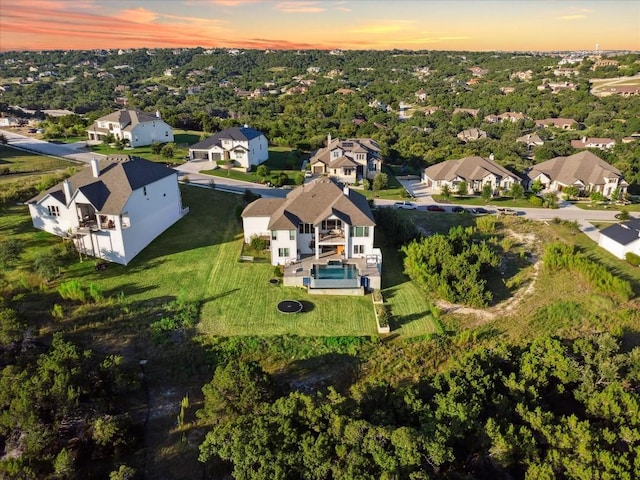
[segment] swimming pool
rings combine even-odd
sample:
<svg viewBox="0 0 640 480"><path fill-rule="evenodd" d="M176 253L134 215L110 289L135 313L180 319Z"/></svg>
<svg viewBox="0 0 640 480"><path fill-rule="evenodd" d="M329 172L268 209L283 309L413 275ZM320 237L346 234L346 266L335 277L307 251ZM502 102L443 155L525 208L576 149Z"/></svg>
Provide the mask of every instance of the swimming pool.
<svg viewBox="0 0 640 480"><path fill-rule="evenodd" d="M358 270L355 264L330 263L326 265L322 265L316 264L312 270L312 277L319 280L329 279L334 280L350 280L357 279Z"/></svg>

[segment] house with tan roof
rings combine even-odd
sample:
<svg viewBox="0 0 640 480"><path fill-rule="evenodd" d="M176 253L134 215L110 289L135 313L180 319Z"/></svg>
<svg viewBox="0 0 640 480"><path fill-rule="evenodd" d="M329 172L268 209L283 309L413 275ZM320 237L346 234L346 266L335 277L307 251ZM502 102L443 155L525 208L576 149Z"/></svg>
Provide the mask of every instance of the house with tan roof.
<svg viewBox="0 0 640 480"><path fill-rule="evenodd" d="M530 150L535 147L544 145L544 142L541 137L537 134L533 133L534 134L527 134L517 138L516 141L520 143L524 143L527 147Z"/></svg>
<svg viewBox="0 0 640 480"><path fill-rule="evenodd" d="M382 256L379 249L374 248L375 222L367 200L363 195L346 187L342 188L331 178L320 178L293 190L284 198L261 198L249 204L242 212L244 239L247 244L256 236L261 237L268 241L272 265L284 265L284 284L290 286L304 286L314 293L342 293L363 294L363 287L380 288Z"/></svg>
<svg viewBox="0 0 640 480"><path fill-rule="evenodd" d="M536 120L535 123L536 127L548 128L551 127L559 128L565 130L570 130L574 129L578 126L578 122L576 120L568 118L545 118L547 119Z"/></svg>
<svg viewBox="0 0 640 480"><path fill-rule="evenodd" d="M350 184L367 179L372 179L381 171L382 161L380 154L380 148L376 141L370 138L333 139L328 134L326 146L314 152L309 159L311 170L314 174L327 175L341 182Z"/></svg>
<svg viewBox="0 0 640 480"><path fill-rule="evenodd" d="M607 150L613 148L616 143L615 139L609 138L587 137L582 137L581 139L571 140L571 146L576 149L589 148L595 148L603 150Z"/></svg>
<svg viewBox="0 0 640 480"><path fill-rule="evenodd" d="M138 110L133 110L123 109L98 119L87 129L88 135L90 141L104 141L110 134L117 139L126 140L131 147L136 147L150 145L154 143L165 143L174 141L174 136L172 127L162 120L159 112L152 114Z"/></svg>
<svg viewBox="0 0 640 480"><path fill-rule="evenodd" d="M568 186L574 186L584 193L600 192L607 198L618 188L621 194L626 192L628 184L623 178L621 172L591 152L586 150L566 157L557 157L538 164L528 169L525 173L525 183L527 190L538 179L547 191L559 191Z"/></svg>
<svg viewBox="0 0 640 480"><path fill-rule="evenodd" d="M513 124L519 120L525 120L529 118L521 112L505 112L498 115L491 114L484 117L484 120L490 123L498 123L507 121L511 121Z"/></svg>
<svg viewBox="0 0 640 480"><path fill-rule="evenodd" d="M176 171L164 165L129 155L113 155L102 160L92 159L91 165L57 185L41 193L27 202L34 227L72 241L78 251L83 254L126 265L159 235L185 215L189 208L183 208Z"/></svg>
<svg viewBox="0 0 640 480"><path fill-rule="evenodd" d="M492 191L500 189L508 190L516 183L520 183L521 179L516 175L495 162L492 155L488 158L476 156L467 157L457 160L448 160L431 166L423 170L421 181L432 189L433 193L440 193L445 186L455 192L461 182L466 182L470 191L480 192L485 185L491 185Z"/></svg>
<svg viewBox="0 0 640 480"><path fill-rule="evenodd" d="M457 134L457 138L466 143L471 141L475 141L484 138L488 138L487 132L476 128L469 128L471 129L466 129L462 131Z"/></svg>
<svg viewBox="0 0 640 480"><path fill-rule="evenodd" d="M206 161L211 162L213 166L218 166L218 162L227 164L248 171L253 167L265 162L269 158L268 147L268 141L262 132L245 125L241 127L231 127L217 133L189 147L189 158L193 161Z"/></svg>

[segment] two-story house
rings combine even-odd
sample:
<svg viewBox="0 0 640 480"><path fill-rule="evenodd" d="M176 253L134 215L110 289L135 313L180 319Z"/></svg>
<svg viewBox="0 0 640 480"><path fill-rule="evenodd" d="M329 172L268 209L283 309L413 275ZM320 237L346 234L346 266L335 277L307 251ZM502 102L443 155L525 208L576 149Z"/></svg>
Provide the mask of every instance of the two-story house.
<svg viewBox="0 0 640 480"><path fill-rule="evenodd" d="M189 158L194 161L203 161L216 162L216 165L228 162L233 167L238 167L248 171L252 168L268 160L268 140L262 132L244 125L243 127L232 127L219 132L191 146L189 150Z"/></svg>
<svg viewBox="0 0 640 480"><path fill-rule="evenodd" d="M262 237L269 242L272 264L285 266L284 285L337 289L343 288L358 290L362 287L380 288L382 256L380 250L374 247L375 222L367 200L363 195L346 187L342 188L329 178L321 178L292 190L286 198L261 198L248 205L242 213L245 243L250 243L254 236Z"/></svg>
<svg viewBox="0 0 640 480"><path fill-rule="evenodd" d="M92 159L91 165L57 185L43 192L27 202L34 227L64 238L71 239L79 253L126 265L158 236L188 212L188 208L183 208L176 171L164 165L129 155L114 155L102 160Z"/></svg>
<svg viewBox="0 0 640 480"><path fill-rule="evenodd" d="M372 179L381 171L382 163L380 155L380 148L376 141L370 138L338 139L333 139L328 134L327 146L316 151L312 154L309 161L311 170L314 174L324 174L344 183L351 184L364 179Z"/></svg>
<svg viewBox="0 0 640 480"><path fill-rule="evenodd" d="M150 145L154 143L165 143L174 141L174 136L172 127L162 120L159 112L152 114L136 110L131 110L123 109L98 119L87 129L89 141L104 141L110 134L116 139L126 140L131 147L137 147Z"/></svg>

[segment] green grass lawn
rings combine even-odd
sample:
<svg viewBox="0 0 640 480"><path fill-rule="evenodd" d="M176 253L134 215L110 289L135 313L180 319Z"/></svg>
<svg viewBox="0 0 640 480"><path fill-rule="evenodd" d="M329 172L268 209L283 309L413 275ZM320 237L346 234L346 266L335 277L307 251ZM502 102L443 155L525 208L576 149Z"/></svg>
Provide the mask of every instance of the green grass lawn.
<svg viewBox="0 0 640 480"><path fill-rule="evenodd" d="M449 203L473 206L493 206L517 208L529 208L533 206L528 200L529 197L515 200L510 197L494 197L487 202L480 196L461 196L451 195L449 198L442 195L433 195L433 199L438 203L449 204Z"/></svg>
<svg viewBox="0 0 640 480"><path fill-rule="evenodd" d="M56 158L32 154L3 145L0 145L0 181L4 177L11 178L5 172L12 174L25 173L33 173L48 172L67 168L76 164L72 162Z"/></svg>
<svg viewBox="0 0 640 480"><path fill-rule="evenodd" d="M629 212L640 212L640 204L635 203L635 204L622 205L605 203L599 203L575 202L574 205L581 209L588 210L625 210Z"/></svg>
<svg viewBox="0 0 640 480"><path fill-rule="evenodd" d="M230 194L185 186L183 190L183 204L190 207L190 213L158 238L127 266L111 264L106 270L95 272L92 260L75 264L66 275L67 279L81 277L84 282L97 282L108 295L115 296L123 292L130 303L165 303L183 292L188 300L202 302L200 330L208 335L271 335L288 334L330 336L357 335L372 335L376 333L371 297L341 297L308 295L305 290L271 285L268 280L274 275L274 267L264 263L238 263L242 243L241 224L231 217L241 198ZM276 307L278 302L289 297L303 302L305 309L303 313L291 316L278 313Z"/></svg>

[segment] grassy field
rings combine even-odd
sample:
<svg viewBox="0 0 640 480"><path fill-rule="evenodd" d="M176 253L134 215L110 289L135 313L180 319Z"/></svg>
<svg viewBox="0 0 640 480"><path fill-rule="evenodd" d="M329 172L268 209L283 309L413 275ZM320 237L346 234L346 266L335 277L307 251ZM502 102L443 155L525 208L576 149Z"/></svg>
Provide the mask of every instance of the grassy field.
<svg viewBox="0 0 640 480"><path fill-rule="evenodd" d="M0 144L0 181L14 179L17 174L29 174L49 172L66 168L77 164L57 158L43 156L29 153L6 146Z"/></svg>

